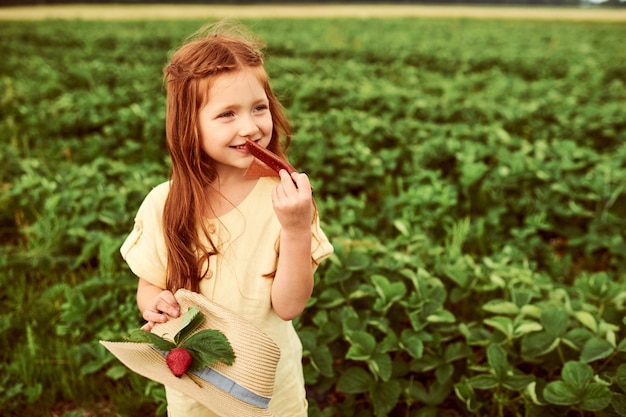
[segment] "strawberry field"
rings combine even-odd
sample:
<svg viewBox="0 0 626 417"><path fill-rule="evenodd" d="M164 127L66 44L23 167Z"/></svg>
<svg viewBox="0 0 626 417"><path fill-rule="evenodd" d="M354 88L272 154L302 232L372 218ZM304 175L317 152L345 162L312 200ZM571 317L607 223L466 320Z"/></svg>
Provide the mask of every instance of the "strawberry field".
<svg viewBox="0 0 626 417"><path fill-rule="evenodd" d="M311 417L452 416L626 416L626 77L625 26L620 23L445 19L261 19L244 21L267 43L268 71L293 123L296 136L289 150L293 164L311 177L325 229L336 253L317 270L315 293L303 315L294 322L302 341ZM125 416L164 415L164 392L161 386L130 373L97 342L126 334L143 322L134 302L136 281L119 256L119 246L131 228L135 212L146 193L169 175L164 136L164 95L160 74L170 51L205 21L60 21L3 22L0 34L0 343L0 414L4 416Z"/></svg>

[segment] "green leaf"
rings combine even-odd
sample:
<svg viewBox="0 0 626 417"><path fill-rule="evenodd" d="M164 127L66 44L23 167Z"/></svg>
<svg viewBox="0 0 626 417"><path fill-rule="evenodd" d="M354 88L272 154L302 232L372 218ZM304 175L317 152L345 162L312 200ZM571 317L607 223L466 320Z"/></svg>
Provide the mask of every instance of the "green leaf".
<svg viewBox="0 0 626 417"><path fill-rule="evenodd" d="M220 361L228 365L232 365L235 360L235 354L230 343L224 334L218 330L210 329L206 329L196 333L187 339L181 346L185 348L191 353L193 360L191 366L191 370L196 370L211 366L215 361Z"/></svg>
<svg viewBox="0 0 626 417"><path fill-rule="evenodd" d="M495 375L497 379L501 381L511 368L510 364L508 363L506 351L498 344L491 344L487 349L487 354L488 362Z"/></svg>
<svg viewBox="0 0 626 417"><path fill-rule="evenodd" d="M345 268L350 271L366 270L370 262L370 257L368 253L364 250L353 250L348 253L348 255L343 261Z"/></svg>
<svg viewBox="0 0 626 417"><path fill-rule="evenodd" d="M546 404L544 400L542 395L540 399L540 395L543 392L538 392L537 381L533 381L528 385L526 389L526 393L527 393L532 402L533 403L529 403L529 405L537 405L542 406Z"/></svg>
<svg viewBox="0 0 626 417"><path fill-rule="evenodd" d="M496 314L507 314L514 315L519 313L519 307L515 303L507 301L499 300L491 300L484 304L482 308L487 311Z"/></svg>
<svg viewBox="0 0 626 417"><path fill-rule="evenodd" d="M502 380L502 384L505 388L516 391L519 391L524 389L535 380L535 376L529 375L513 374L515 375L506 375Z"/></svg>
<svg viewBox="0 0 626 417"><path fill-rule="evenodd" d="M492 327L497 330L504 334L508 338L513 337L513 322L511 318L503 316L494 316L496 317L487 318L483 320L486 325Z"/></svg>
<svg viewBox="0 0 626 417"><path fill-rule="evenodd" d="M457 397L463 401L468 411L473 412L477 412L481 408L482 404L478 399L476 394L473 388L469 383L468 379L463 379L462 381L454 385L454 391Z"/></svg>
<svg viewBox="0 0 626 417"><path fill-rule="evenodd" d="M421 358L423 354L424 349L424 345L422 340L419 336L417 332L407 329L402 332L401 337L401 341L402 345L407 352L413 357L417 359Z"/></svg>
<svg viewBox="0 0 626 417"><path fill-rule="evenodd" d="M425 407L420 407L415 415L415 417L439 417L440 413L440 411L438 407L434 406L427 406Z"/></svg>
<svg viewBox="0 0 626 417"><path fill-rule="evenodd" d="M95 360L91 361L90 361L80 368L80 372L81 376L92 374L101 370L105 364L103 361Z"/></svg>
<svg viewBox="0 0 626 417"><path fill-rule="evenodd" d="M156 349L163 351L168 351L173 349L177 346L172 342L154 334L150 332L139 329L133 329L129 334L129 336L126 340L130 342L139 343L148 343L154 345Z"/></svg>
<svg viewBox="0 0 626 417"><path fill-rule="evenodd" d="M583 410L592 411L600 411L607 407L611 403L612 397L611 390L606 385L596 382L592 382L587 388L580 405Z"/></svg>
<svg viewBox="0 0 626 417"><path fill-rule="evenodd" d="M617 372L616 381L618 385L625 394L626 392L626 364L622 364L618 367Z"/></svg>
<svg viewBox="0 0 626 417"><path fill-rule="evenodd" d="M350 292L348 296L348 300L354 300L371 297L376 297L376 289L372 285L366 284L361 284L355 289Z"/></svg>
<svg viewBox="0 0 626 417"><path fill-rule="evenodd" d="M341 322L343 330L345 334L349 335L355 332L364 332L367 325L365 321L360 319L357 315L354 317L348 317L344 318Z"/></svg>
<svg viewBox="0 0 626 417"><path fill-rule="evenodd" d="M548 307L541 312L540 320L546 332L555 338L563 336L567 330L568 324L569 314L564 308L554 307Z"/></svg>
<svg viewBox="0 0 626 417"><path fill-rule="evenodd" d="M380 331L381 333L386 334L392 331L391 326L391 324L387 318L379 316L377 317L375 316L370 318L366 321L367 325L372 327Z"/></svg>
<svg viewBox="0 0 626 417"><path fill-rule="evenodd" d="M461 382L454 384L454 389L456 396L460 399L465 402L474 397L475 397L475 393L473 389L466 379Z"/></svg>
<svg viewBox="0 0 626 417"><path fill-rule="evenodd" d="M544 390L544 398L549 402L553 404L570 406L587 401L586 407L597 407L605 401L605 395L604 391L597 387L588 392L588 385L593 379L593 370L590 365L581 362L569 361L564 366L561 375L563 380L550 382ZM593 382L590 386L597 383Z"/></svg>
<svg viewBox="0 0 626 417"><path fill-rule="evenodd" d="M421 358L415 359L410 362L410 371L417 372L421 373L430 371L436 369L437 367L442 366L445 362L441 358L430 355L423 355Z"/></svg>
<svg viewBox="0 0 626 417"><path fill-rule="evenodd" d="M533 293L531 291L518 289L513 289L511 292L511 297L516 306L520 308L526 305L531 301L533 297Z"/></svg>
<svg viewBox="0 0 626 417"><path fill-rule="evenodd" d="M329 322L319 328L319 332L316 340L318 340L323 344L331 342L339 338L343 335L342 327L340 323L333 322Z"/></svg>
<svg viewBox="0 0 626 417"><path fill-rule="evenodd" d="M573 314L583 325L589 329L596 335L598 331L598 323L596 318L590 313L586 311L578 311Z"/></svg>
<svg viewBox="0 0 626 417"><path fill-rule="evenodd" d="M444 309L440 309L427 316L426 320L430 323L452 323L456 322L456 317L449 311Z"/></svg>
<svg viewBox="0 0 626 417"><path fill-rule="evenodd" d="M391 330L385 337L382 341L378 343L377 347L377 351L385 353L390 352L397 351L400 347L400 343L395 333Z"/></svg>
<svg viewBox="0 0 626 417"><path fill-rule="evenodd" d="M114 380L118 380L128 375L128 370L129 369L124 366L120 365L116 365L107 370L106 375L110 378Z"/></svg>
<svg viewBox="0 0 626 417"><path fill-rule="evenodd" d="M593 370L591 366L584 363L573 361L567 361L563 367L561 375L565 383L572 388L573 392L577 395L582 395L587 385L593 378Z"/></svg>
<svg viewBox="0 0 626 417"><path fill-rule="evenodd" d="M574 349L581 350L585 344L593 335L588 329L580 327L569 330L562 339L562 341Z"/></svg>
<svg viewBox="0 0 626 417"><path fill-rule="evenodd" d="M455 343L448 344L445 349L444 356L446 362L449 363L472 356L473 352L468 345L462 342L453 342Z"/></svg>
<svg viewBox="0 0 626 417"><path fill-rule="evenodd" d="M444 383L436 381L432 382L432 384L426 387L420 382L413 381L409 383L408 390L410 396L427 405L432 406L438 405L444 402L452 391L452 381L450 380Z"/></svg>
<svg viewBox="0 0 626 417"><path fill-rule="evenodd" d="M499 383L498 379L493 375L487 374L478 375L473 377L468 380L468 382L473 388L477 389L490 390L498 387Z"/></svg>
<svg viewBox="0 0 626 417"><path fill-rule="evenodd" d="M376 352L367 362L369 368L373 374L379 376L383 381L387 381L391 378L392 370L392 361L390 356L386 353Z"/></svg>
<svg viewBox="0 0 626 417"><path fill-rule="evenodd" d="M518 320L515 324L513 335L514 339L534 332L540 331L544 328L540 324L534 321L530 320Z"/></svg>
<svg viewBox="0 0 626 417"><path fill-rule="evenodd" d="M619 416L626 416L626 395L619 393L613 393L613 398L612 396L611 404Z"/></svg>
<svg viewBox="0 0 626 417"><path fill-rule="evenodd" d="M454 366L448 363L436 368L435 373L436 381L443 384L451 380L452 376L454 372Z"/></svg>
<svg viewBox="0 0 626 417"><path fill-rule="evenodd" d="M348 394L357 394L367 392L370 386L373 382L373 378L372 375L362 368L358 367L349 368L340 376L336 387L337 391Z"/></svg>
<svg viewBox="0 0 626 417"><path fill-rule="evenodd" d="M181 328L174 338L174 343L178 346L192 333L201 325L205 318L203 314L199 310L197 306L193 305L185 312L183 316L183 320Z"/></svg>
<svg viewBox="0 0 626 417"><path fill-rule="evenodd" d="M396 228L403 236L408 237L410 236L410 234L407 223L401 220L396 220L392 223Z"/></svg>
<svg viewBox="0 0 626 417"><path fill-rule="evenodd" d="M364 361L370 358L373 354L376 347L376 341L374 337L364 331L355 331L348 334L347 337L351 345L346 354L346 358L349 359Z"/></svg>
<svg viewBox="0 0 626 417"><path fill-rule="evenodd" d="M316 329L312 327L306 327L301 329L298 333L300 339L303 347L303 351L313 352L317 347L317 338Z"/></svg>
<svg viewBox="0 0 626 417"><path fill-rule="evenodd" d="M339 290L335 288L327 288L320 294L318 306L322 308L330 309L339 306L345 302L345 298Z"/></svg>
<svg viewBox="0 0 626 417"><path fill-rule="evenodd" d="M370 387L369 393L374 407L374 415L377 417L386 417L396 404L400 396L402 390L400 382L396 380L385 382L381 382Z"/></svg>
<svg viewBox="0 0 626 417"><path fill-rule="evenodd" d="M543 392L544 399L548 402L552 404L567 406L572 406L579 403L582 399L579 393L573 391L571 387L570 387L562 381L553 381L547 384Z"/></svg>
<svg viewBox="0 0 626 417"><path fill-rule="evenodd" d="M314 316L312 320L312 321L318 328L323 326L329 322L328 313L326 310L319 310Z"/></svg>
<svg viewBox="0 0 626 417"><path fill-rule="evenodd" d="M352 276L352 272L345 269L337 264L333 263L329 268L325 277L325 284L335 284L339 283L348 279ZM332 261L335 256L331 255L329 261L333 262Z"/></svg>
<svg viewBox="0 0 626 417"><path fill-rule="evenodd" d="M587 341L583 347L581 354L580 360L585 363L589 363L597 360L606 358L612 354L615 349L612 344L607 341L607 340L596 337L593 337Z"/></svg>
<svg viewBox="0 0 626 417"><path fill-rule="evenodd" d="M333 377L334 373L332 364L333 358L329 348L326 344L318 347L311 352L311 358L313 366L323 375L326 377Z"/></svg>
<svg viewBox="0 0 626 417"><path fill-rule="evenodd" d="M534 358L550 352L558 346L560 339L546 332L542 331L542 332L531 333L522 337L521 350L522 355L526 357Z"/></svg>
<svg viewBox="0 0 626 417"><path fill-rule="evenodd" d="M373 275L371 279L379 295L380 296L389 303L396 301L402 298L406 293L406 286L401 282L396 282L392 283L385 276L379 275Z"/></svg>

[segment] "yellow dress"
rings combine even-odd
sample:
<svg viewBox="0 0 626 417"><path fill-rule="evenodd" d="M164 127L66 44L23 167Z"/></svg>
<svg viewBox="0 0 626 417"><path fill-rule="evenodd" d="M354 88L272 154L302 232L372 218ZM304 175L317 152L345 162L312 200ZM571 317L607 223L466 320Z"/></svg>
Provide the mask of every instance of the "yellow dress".
<svg viewBox="0 0 626 417"><path fill-rule="evenodd" d="M200 283L200 292L208 298L245 317L271 337L282 350L276 373L274 392L269 408L279 417L307 417L307 405L302 368L302 345L291 322L280 319L272 309L270 298L272 279L263 276L276 270L280 227L272 206L271 192L278 182L277 178L261 177L249 194L238 206L220 218L207 220L207 226L213 241L217 244L219 253L210 258L208 274ZM121 254L135 275L159 287L165 288L167 259L167 253L163 236L162 220L163 206L169 190L169 182L156 187L148 194L137 213L134 227L121 248ZM188 396L166 387L169 417L209 417L215 415ZM312 225L312 258L318 263L334 251L317 219Z"/></svg>

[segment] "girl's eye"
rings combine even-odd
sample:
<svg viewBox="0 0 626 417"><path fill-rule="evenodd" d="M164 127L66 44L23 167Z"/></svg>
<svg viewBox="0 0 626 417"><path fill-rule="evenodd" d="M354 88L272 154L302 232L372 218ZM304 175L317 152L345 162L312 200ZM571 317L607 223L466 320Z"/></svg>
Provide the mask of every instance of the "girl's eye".
<svg viewBox="0 0 626 417"><path fill-rule="evenodd" d="M255 109L258 112L266 110L269 108L268 105L264 104L263 104L256 106Z"/></svg>
<svg viewBox="0 0 626 417"><path fill-rule="evenodd" d="M223 113L218 116L220 118L227 118L235 116L233 111L228 111Z"/></svg>

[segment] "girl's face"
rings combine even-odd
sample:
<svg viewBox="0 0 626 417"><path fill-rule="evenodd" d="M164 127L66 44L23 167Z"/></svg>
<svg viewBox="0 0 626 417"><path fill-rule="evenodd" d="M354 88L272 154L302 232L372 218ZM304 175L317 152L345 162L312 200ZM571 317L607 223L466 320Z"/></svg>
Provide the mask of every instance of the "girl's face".
<svg viewBox="0 0 626 417"><path fill-rule="evenodd" d="M211 80L209 90L207 104L200 109L198 123L202 149L215 163L215 168L220 176L233 175L242 175L241 171L247 169L253 158L246 149L244 145L245 139L249 138L262 146L267 147L271 139L273 124L267 96L259 77L259 72L248 67L239 71L221 74Z"/></svg>

